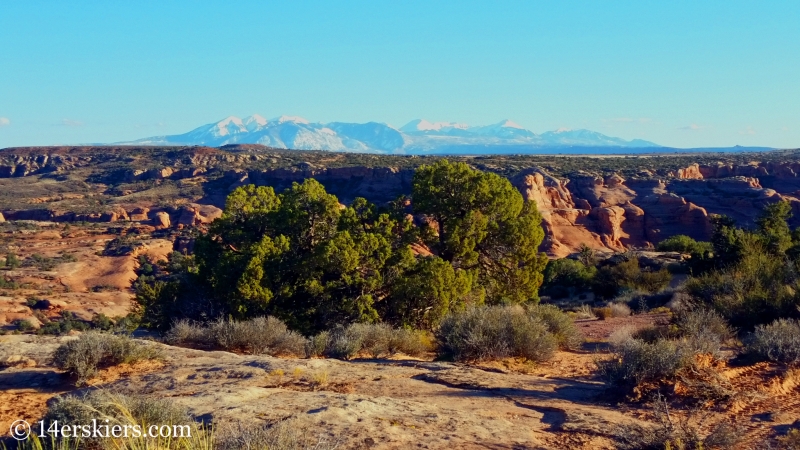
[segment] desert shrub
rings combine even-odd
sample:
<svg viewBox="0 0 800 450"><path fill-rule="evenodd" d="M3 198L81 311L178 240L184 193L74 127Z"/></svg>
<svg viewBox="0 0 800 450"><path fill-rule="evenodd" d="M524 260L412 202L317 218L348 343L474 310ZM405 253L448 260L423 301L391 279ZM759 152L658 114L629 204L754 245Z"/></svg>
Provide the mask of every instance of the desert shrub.
<svg viewBox="0 0 800 450"><path fill-rule="evenodd" d="M715 311L705 308L686 308L677 310L673 322L678 329L678 334L684 338L691 349L695 352L717 354L724 343L734 337L734 331L723 317Z"/></svg>
<svg viewBox="0 0 800 450"><path fill-rule="evenodd" d="M84 384L88 378L94 376L99 368L111 366L123 363L132 363L143 360L161 358L161 352L154 347L138 342L126 336L88 332L83 334L77 339L68 341L57 348L52 357L55 366L73 376L77 377L78 384Z"/></svg>
<svg viewBox="0 0 800 450"><path fill-rule="evenodd" d="M18 331L23 332L30 332L35 330L36 329L32 322L30 320L24 319L18 319L14 321L14 325L16 326Z"/></svg>
<svg viewBox="0 0 800 450"><path fill-rule="evenodd" d="M595 319L597 318L590 305L582 304L575 312L575 319Z"/></svg>
<svg viewBox="0 0 800 450"><path fill-rule="evenodd" d="M557 340L548 330L547 326L542 320L526 313L522 308L494 306L471 308L462 312L452 313L445 318L436 334L440 345L440 352L458 361L469 360L479 361L513 356L522 357L534 361L541 361L549 359L558 345Z"/></svg>
<svg viewBox="0 0 800 450"><path fill-rule="evenodd" d="M742 430L731 424L723 422L711 427L704 436L698 428L690 423L693 413L679 418L670 418L667 402L660 398L655 402L653 410L656 424L644 426L636 424L617 427L614 434L618 449L625 450L663 450L667 449L698 450L703 450L711 448L729 448L740 442L743 436Z"/></svg>
<svg viewBox="0 0 800 450"><path fill-rule="evenodd" d="M43 256L39 254L33 254L24 261L22 265L25 266L33 266L37 268L42 271L50 271L54 269L58 263L56 259Z"/></svg>
<svg viewBox="0 0 800 450"><path fill-rule="evenodd" d="M165 333L164 338L165 342L172 345L204 348L212 348L216 346L216 342L209 328L209 327L198 324L188 320L184 319L175 322L171 328Z"/></svg>
<svg viewBox="0 0 800 450"><path fill-rule="evenodd" d="M140 238L130 234L126 234L126 235L115 238L107 242L102 254L104 256L123 256L131 254L135 249L144 245Z"/></svg>
<svg viewBox="0 0 800 450"><path fill-rule="evenodd" d="M573 349L579 346L583 342L583 338L574 323L571 317L565 313L559 308L553 305L540 304L529 308L528 311L531 316L542 321L556 340L560 348L565 349Z"/></svg>
<svg viewBox="0 0 800 450"><path fill-rule="evenodd" d="M314 357L318 357L323 355L330 339L330 334L328 331L324 331L310 337L307 342L305 348L305 353L307 358Z"/></svg>
<svg viewBox="0 0 800 450"><path fill-rule="evenodd" d="M393 330L390 336L389 345L388 349L390 354L401 353L411 356L419 356L432 350L434 346L432 340L430 332L419 330L411 330L404 328L399 328Z"/></svg>
<svg viewBox="0 0 800 450"><path fill-rule="evenodd" d="M162 438L138 438L129 436L117 439L102 439L90 437L82 442L80 447L122 450L138 450L150 448L173 448L212 449L212 439L208 432L199 427L184 408L178 406L168 399L157 399L136 395L121 394L100 390L86 392L81 395L69 395L57 398L48 408L43 419L48 423L84 424L91 423L93 419L108 425L137 425L145 429L151 425L164 426L191 426L189 433L184 430L184 437Z"/></svg>
<svg viewBox="0 0 800 450"><path fill-rule="evenodd" d="M800 296L795 294L797 269L795 265L767 253L757 241L747 242L746 253L738 263L720 270L710 271L700 276L691 278L686 284L686 291L694 301L715 310L735 327L742 329L751 329L756 325L770 323L777 319L797 316L800 303Z"/></svg>
<svg viewBox="0 0 800 450"><path fill-rule="evenodd" d="M606 320L613 317L627 317L631 315L631 310L628 306L623 303L608 302L605 306L596 308L592 310L595 316L602 320Z"/></svg>
<svg viewBox="0 0 800 450"><path fill-rule="evenodd" d="M110 318L104 314L100 313L93 316L90 322L91 327L103 331L108 331L112 330L115 326L115 322Z"/></svg>
<svg viewBox="0 0 800 450"><path fill-rule="evenodd" d="M2 276L0 276L0 289L8 289L15 290L21 288L20 284L12 280Z"/></svg>
<svg viewBox="0 0 800 450"><path fill-rule="evenodd" d="M606 298L612 298L620 294L623 289L639 290L651 293L657 292L667 287L672 277L666 267L657 271L643 270L639 264L638 257L626 257L626 259L614 265L609 264L600 268L594 278L592 288L593 292L599 297Z"/></svg>
<svg viewBox="0 0 800 450"><path fill-rule="evenodd" d="M237 321L222 319L203 325L194 323L184 320L177 321L165 336L166 342L175 345L184 345L205 348L218 348L230 351L236 351L254 354L265 354L274 355L281 354L304 355L306 340L299 334L289 330L283 322L273 317L258 317L245 321Z"/></svg>
<svg viewBox="0 0 800 450"><path fill-rule="evenodd" d="M87 331L90 326L85 322L79 319L73 312L67 311L62 311L58 319L50 321L44 321L43 325L39 329L36 333L43 335L64 335L74 330L77 331Z"/></svg>
<svg viewBox="0 0 800 450"><path fill-rule="evenodd" d="M368 352L374 359L389 352L389 346L393 329L387 324L354 324L350 326L361 328L360 335L362 336L361 343L361 350Z"/></svg>
<svg viewBox="0 0 800 450"><path fill-rule="evenodd" d="M314 433L296 420L287 420L256 427L241 423L223 425L216 437L215 450L265 449L274 450L297 450L301 449L332 450L339 448L338 441L330 439L322 433Z"/></svg>
<svg viewBox="0 0 800 450"><path fill-rule="evenodd" d="M542 293L556 299L561 298L574 296L576 294L590 289L593 277L596 271L595 266L588 266L581 262L566 258L562 258L549 261L543 273L544 281L541 289Z"/></svg>
<svg viewBox="0 0 800 450"><path fill-rule="evenodd" d="M13 253L10 252L6 254L5 264L4 264L6 268L12 270L17 268L20 267L21 263L18 257Z"/></svg>
<svg viewBox="0 0 800 450"><path fill-rule="evenodd" d="M338 327L331 331L329 339L323 355L330 357L348 360L354 357L362 350L366 329L360 324L354 324L348 327Z"/></svg>
<svg viewBox="0 0 800 450"><path fill-rule="evenodd" d="M676 376L680 370L686 368L691 364L692 352L678 342L670 340L660 340L650 343L638 339L630 338L613 347L613 357L598 364L601 374L613 384L635 386L647 381L658 381Z"/></svg>
<svg viewBox="0 0 800 450"><path fill-rule="evenodd" d="M678 338L677 328L666 325L658 325L654 326L647 326L639 329L632 333L631 337L651 344L661 340Z"/></svg>
<svg viewBox="0 0 800 450"><path fill-rule="evenodd" d="M765 360L769 360L792 365L800 364L800 321L795 320L780 319L770 324L757 327L747 343L746 350L749 353Z"/></svg>
<svg viewBox="0 0 800 450"><path fill-rule="evenodd" d="M410 356L419 356L433 349L429 332L399 328L392 328L387 324L352 324L346 327L339 327L315 335L306 340L306 357L324 356L345 359L350 359L362 353L366 353L375 358L400 352Z"/></svg>
<svg viewBox="0 0 800 450"><path fill-rule="evenodd" d="M781 449L790 450L800 450L800 421L795 421L794 426L799 428L791 428L785 435L778 438L778 442Z"/></svg>
<svg viewBox="0 0 800 450"><path fill-rule="evenodd" d="M700 254L713 251L713 245L709 242L699 242L688 236L684 235L676 235L663 240L656 246L659 251L665 251L678 252L688 254Z"/></svg>

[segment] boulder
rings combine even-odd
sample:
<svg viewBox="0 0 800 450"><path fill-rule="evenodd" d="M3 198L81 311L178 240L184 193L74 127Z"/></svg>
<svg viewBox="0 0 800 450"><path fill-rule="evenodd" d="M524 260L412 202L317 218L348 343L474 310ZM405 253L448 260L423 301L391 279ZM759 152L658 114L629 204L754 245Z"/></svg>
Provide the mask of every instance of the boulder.
<svg viewBox="0 0 800 450"><path fill-rule="evenodd" d="M170 219L169 214L163 211L159 211L154 215L153 220L153 224L156 230L165 229L171 227L171 223Z"/></svg>
<svg viewBox="0 0 800 450"><path fill-rule="evenodd" d="M145 207L139 207L132 209L128 217L132 221L139 222L148 221L148 214L150 211L150 209Z"/></svg>

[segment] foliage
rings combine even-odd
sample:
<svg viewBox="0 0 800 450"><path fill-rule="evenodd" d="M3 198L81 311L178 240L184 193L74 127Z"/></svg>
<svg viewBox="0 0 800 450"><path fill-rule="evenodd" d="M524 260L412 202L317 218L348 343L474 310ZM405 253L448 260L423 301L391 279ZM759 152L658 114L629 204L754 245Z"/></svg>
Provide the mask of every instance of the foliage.
<svg viewBox="0 0 800 450"><path fill-rule="evenodd" d="M135 395L129 395L99 390L92 390L79 395L69 395L57 398L50 404L43 420L49 423L83 424L92 423L93 419L111 427L115 425L123 426L138 426L145 431L151 426L169 426L173 431L178 427L190 427L177 430L171 438L130 436L117 438L110 437L100 438L93 436L84 439L76 448L95 448L105 450L187 449L213 450L213 436L195 422L185 409L175 404L169 399L158 399ZM44 446L53 450L71 447L57 446Z"/></svg>
<svg viewBox="0 0 800 450"><path fill-rule="evenodd" d="M457 270L439 257L420 257L413 268L397 279L390 294L379 307L382 319L399 326L426 329L433 329L449 311L462 309L468 302L470 291L473 281L471 273L463 270ZM479 298L472 302L479 303Z"/></svg>
<svg viewBox="0 0 800 450"><path fill-rule="evenodd" d="M693 414L688 414L682 417L671 417L667 401L659 396L652 406L656 424L644 426L636 424L620 426L614 431L619 450L703 450L711 448L730 448L740 442L743 437L742 430L734 425L724 422L719 423L707 430L704 437L697 427L690 424Z"/></svg>
<svg viewBox="0 0 800 450"><path fill-rule="evenodd" d="M14 253L10 252L9 251L6 255L5 262L5 267L11 270L15 269L19 267L21 263L19 259Z"/></svg>
<svg viewBox="0 0 800 450"><path fill-rule="evenodd" d="M235 426L223 427L217 436L215 449L222 450L257 449L282 450L334 450L340 447L335 440L331 440L323 434L315 434L296 420L290 419L263 426L256 426L240 423Z"/></svg>
<svg viewBox="0 0 800 450"><path fill-rule="evenodd" d="M283 322L273 317L259 317L240 322L222 319L206 324L196 324L186 320L177 321L165 335L165 341L171 344L210 349L218 349L256 354L267 354L271 355L288 354L299 356L304 355L306 340L298 334L289 330Z"/></svg>
<svg viewBox="0 0 800 450"><path fill-rule="evenodd" d="M77 377L77 384L85 384L88 379L95 375L98 369L124 363L132 363L142 360L160 358L160 353L156 348L133 340L126 336L99 333L95 332L88 332L81 335L77 339L68 341L57 348L53 355L53 362L55 366L73 376Z"/></svg>
<svg viewBox="0 0 800 450"><path fill-rule="evenodd" d="M89 325L78 318L73 312L67 311L62 311L59 319L50 321L51 320L46 320L37 332L38 334L61 335L67 334L73 330L80 331L85 331L89 329Z"/></svg>
<svg viewBox="0 0 800 450"><path fill-rule="evenodd" d="M631 315L631 309L625 303L608 302L605 306L594 308L592 312L596 316L602 320L605 320L609 318L620 317L627 317Z"/></svg>
<svg viewBox="0 0 800 450"><path fill-rule="evenodd" d="M788 201L783 200L775 203L769 204L765 206L756 222L757 230L763 241L766 251L774 255L779 256L784 255L787 250L792 246L792 233L787 222L791 215L791 206Z"/></svg>
<svg viewBox="0 0 800 450"><path fill-rule="evenodd" d="M208 234L197 237L194 257L172 255L167 263L141 262L135 289L143 325L167 331L175 319L184 318L204 322L222 316L242 320L267 314L283 320L291 329L310 334L339 325L384 321L395 326L434 329L447 313L482 303L484 298L494 303L538 301L537 293L546 258L536 251L543 237L540 217L533 203L525 202L508 181L496 175L479 172L464 165L441 164L422 166L414 179L414 211L438 217L440 234L433 240L433 230L416 228L399 207L381 210L359 197L345 208L315 180L309 178L277 195L271 187L241 186L229 195L222 217L211 224ZM417 257L410 246L428 244L435 254ZM445 197L451 192L459 192L458 200ZM453 184L462 181L471 185Z"/></svg>
<svg viewBox="0 0 800 450"><path fill-rule="evenodd" d="M594 278L592 289L596 296L603 298L612 298L620 294L623 289L638 290L650 293L655 293L667 287L672 278L667 269L663 268L657 271L643 270L640 266L638 258L630 257L616 264L611 263L603 266L598 270Z"/></svg>
<svg viewBox="0 0 800 450"><path fill-rule="evenodd" d="M556 340L558 347L565 350L577 348L583 341L583 336L578 330L570 316L554 305L539 304L528 308L528 315L534 318L542 321Z"/></svg>
<svg viewBox="0 0 800 450"><path fill-rule="evenodd" d="M582 262L566 258L550 260L544 270L543 277L542 293L557 299L559 298L570 297L590 289L592 285L592 280L596 273L596 268L592 265L587 265Z"/></svg>
<svg viewBox="0 0 800 450"><path fill-rule="evenodd" d="M796 264L775 257L766 252L757 240L747 237L747 245L742 249L748 249L739 263L722 270L715 270L689 280L686 285L686 290L695 301L714 309L734 326L743 329L750 329L758 324L769 323L781 317L791 317L797 315L800 299L795 290L798 286Z"/></svg>
<svg viewBox="0 0 800 450"><path fill-rule="evenodd" d="M464 163L451 163L445 159L430 165L420 166L415 173L412 185L413 212L427 215L436 221L435 237L427 241L434 252L458 270L464 270L475 274L473 289L482 291L490 304L538 301L537 293L542 281L542 272L547 262L546 256L538 253L538 248L544 237L540 216L533 201L525 201L508 180L494 173L477 171Z"/></svg>
<svg viewBox="0 0 800 450"><path fill-rule="evenodd" d="M338 327L328 332L323 332L309 339L308 356L324 356L343 359L350 359L365 352L374 358L400 353L412 356L419 356L431 350L432 346L425 332L398 328L393 329L388 324L361 324L357 323L344 327Z"/></svg>
<svg viewBox="0 0 800 450"><path fill-rule="evenodd" d="M423 332L404 329L394 329L386 324L363 324L357 323L322 332L308 339L288 329L284 323L273 317L260 317L244 321L219 320L206 324L193 323L187 320L177 321L165 336L165 341L170 344L205 349L218 349L256 354L307 356L325 356L344 359L350 359L365 351L375 358L400 352L413 356L417 356L430 350L430 345Z"/></svg>
<svg viewBox="0 0 800 450"><path fill-rule="evenodd" d="M659 251L672 252L678 252L686 254L701 254L712 251L713 247L710 242L699 242L686 235L675 235L663 240L657 244L657 248Z"/></svg>
<svg viewBox="0 0 800 450"><path fill-rule="evenodd" d="M779 319L768 325L757 326L746 347L747 352L762 359L774 361L792 365L800 364L800 321L796 320Z"/></svg>
<svg viewBox="0 0 800 450"><path fill-rule="evenodd" d="M520 357L533 361L545 361L551 357L558 345L558 339L549 332L547 326L541 319L529 314L520 306L490 306L473 308L460 312L452 313L445 317L436 335L440 345L440 353L457 361L477 361L513 357Z"/></svg>
<svg viewBox="0 0 800 450"><path fill-rule="evenodd" d="M637 339L629 338L614 346L612 358L598 363L601 374L609 381L614 384L626 386L636 386L646 381L658 381L676 376L680 370L690 366L692 353L684 346L678 342L670 340L657 340L651 343Z"/></svg>

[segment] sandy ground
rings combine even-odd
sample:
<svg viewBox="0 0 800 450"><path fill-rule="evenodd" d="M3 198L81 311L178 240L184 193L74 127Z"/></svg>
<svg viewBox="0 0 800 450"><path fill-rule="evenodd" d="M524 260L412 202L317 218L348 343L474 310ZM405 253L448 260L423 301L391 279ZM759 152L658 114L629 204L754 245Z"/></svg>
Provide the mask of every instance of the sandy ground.
<svg viewBox="0 0 800 450"><path fill-rule="evenodd" d="M133 297L130 287L136 276L137 256L144 255L153 260L165 259L173 248L172 242L164 239L143 239L143 246L130 255L113 257L100 255L107 242L117 236L101 232L90 233L75 226L71 227L72 231L64 232L62 226L56 226L29 233L4 234L0 236L5 246L22 260L34 254L56 259L63 254L72 255L76 261L60 263L52 271L42 271L34 267L21 267L14 270L0 271L0 276L21 284L23 288L0 290L0 326L10 326L15 320L29 320L35 324L39 322L34 317L34 310L24 304L28 298L45 299L51 302L51 308L42 312L49 317L56 317L63 311L71 311L84 320L89 320L93 315L102 313L110 317L125 316L130 310Z"/></svg>
<svg viewBox="0 0 800 450"><path fill-rule="evenodd" d="M325 359L301 359L243 355L178 348L150 342L164 348L165 361L106 369L90 383L93 387L172 399L203 420L217 423L235 421L250 427L289 418L328 439L341 443L341 448L516 449L612 449L618 428L653 421L652 410L645 404L621 403L608 396L605 385L595 374L595 362L609 356L601 352L558 352L553 360L536 366L512 360L473 365L406 358L344 361ZM736 449L763 448L762 443L785 431L800 414L800 370L788 371L765 362L754 366L719 368L737 394L732 401L705 409L691 418L693 424L704 431L721 422L734 423L747 437ZM37 420L51 397L75 391L69 381L49 365L49 356L59 343L74 337L49 337L25 335L0 336L0 353L22 355L28 362L0 372L0 431L16 418ZM687 412L675 409L673 416L676 420Z"/></svg>

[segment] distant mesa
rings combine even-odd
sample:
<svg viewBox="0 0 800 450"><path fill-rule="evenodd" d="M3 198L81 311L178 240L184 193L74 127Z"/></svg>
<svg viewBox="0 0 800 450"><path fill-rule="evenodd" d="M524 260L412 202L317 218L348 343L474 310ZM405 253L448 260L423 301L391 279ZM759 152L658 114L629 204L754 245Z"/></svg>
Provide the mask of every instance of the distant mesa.
<svg viewBox="0 0 800 450"><path fill-rule="evenodd" d="M151 145L201 145L218 147L235 144L258 144L275 148L392 154L449 154L464 153L502 154L549 153L563 148L565 153L579 153L581 148L598 149L618 148L628 150L661 148L658 144L638 139L629 141L588 130L567 130L563 129L537 134L508 119L487 126L471 126L463 123L445 122L433 122L423 119L413 120L398 129L386 124L377 122L359 123L336 122L326 123L313 123L299 116L282 116L268 120L258 114L243 119L231 116L217 122L201 126L184 134L152 137L116 144Z"/></svg>

